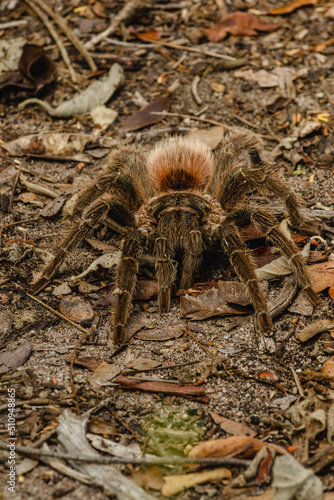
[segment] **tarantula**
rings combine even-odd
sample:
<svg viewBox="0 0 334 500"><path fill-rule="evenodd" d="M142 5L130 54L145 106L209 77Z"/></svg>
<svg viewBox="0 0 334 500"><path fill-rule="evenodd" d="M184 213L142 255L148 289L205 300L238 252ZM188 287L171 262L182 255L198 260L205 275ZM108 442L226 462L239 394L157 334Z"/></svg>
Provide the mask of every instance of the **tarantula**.
<svg viewBox="0 0 334 500"><path fill-rule="evenodd" d="M241 130L227 133L218 145L212 150L203 142L182 138L174 138L160 142L146 155L138 149L126 147L110 154L104 173L80 193L74 207L72 225L59 244L54 258L44 271L43 275L30 290L34 293L40 291L56 274L67 253L79 245L96 230L103 226L123 235L121 257L117 271L116 286L117 302L113 310L114 344L125 343L125 326L128 319L138 271L138 258L143 251L151 253L156 257L156 276L159 285L158 302L160 312L169 312L171 287L176 278L172 257L181 255L182 263L180 289L190 288L194 271L198 269L202 259L203 250L218 244L228 256L237 273L246 286L257 317L258 324L264 332L271 331L273 327L265 296L261 289L244 242L239 233L239 229L252 223L259 227L269 241L278 247L291 263L299 284L314 305L320 300L312 288L305 269L304 262L295 245L281 232L277 218L261 208L246 204L247 196L253 189L264 195L272 195L284 200L293 226L300 226L304 221L298 209L299 203L293 192L280 180L271 175L271 167L261 160L262 145L254 134Z"/></svg>

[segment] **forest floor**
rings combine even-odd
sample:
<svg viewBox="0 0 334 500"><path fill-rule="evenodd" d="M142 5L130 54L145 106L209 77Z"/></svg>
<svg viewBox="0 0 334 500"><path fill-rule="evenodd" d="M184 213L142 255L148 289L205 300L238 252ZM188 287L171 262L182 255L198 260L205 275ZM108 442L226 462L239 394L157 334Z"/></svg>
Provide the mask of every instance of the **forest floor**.
<svg viewBox="0 0 334 500"><path fill-rule="evenodd" d="M15 496L8 488L8 453L0 449L3 467L0 477L3 499L106 498L117 492L111 468L115 467L154 498L170 496L186 500L272 498L282 479L292 483L289 499L299 490L301 500L322 498L321 485L327 500L334 497L334 313L334 210L334 118L332 110L334 103L334 3L322 1L230 0L127 2L128 12L120 0L50 1L51 11L46 14L70 59L66 65L54 40L39 14L45 12L45 0L4 0L0 6L0 222L0 321L1 425L2 443L9 439L7 400L15 391L16 445L28 448L16 456ZM291 235L300 250L307 251L308 273L322 303L315 309L279 268L264 285L270 305L281 301L270 339L256 332L252 310L240 304L234 314L217 314L217 307L229 307L228 295L240 297L236 274L222 251L206 252L188 294L173 288L170 313L159 314L153 263L148 258L142 264L128 331L129 342L126 348L116 349L110 336L110 305L121 237L105 232L103 240L98 232L66 256L66 265L45 289L33 296L28 288L37 281L63 230L62 211L68 199L103 172L107 153L126 144L146 152L160 140L172 136L194 136L214 147L225 131L242 127L256 134L263 140L263 157L274 163L274 173L302 199L304 213L319 227L313 236L291 226ZM105 87L84 97L84 112L77 104L52 114L35 102L19 108L21 101L36 97L55 108L81 93L95 81L105 81L112 64L121 77L110 76L115 92L104 98ZM258 269L281 255L253 226L242 232ZM31 449L47 451L46 442L51 453L113 455L129 463L106 465L32 455ZM188 488L189 465L169 464L174 457L185 458L191 448L201 443L202 449L193 449L192 456L212 457L212 463L193 468L194 485ZM72 434L68 409L82 423L86 417L86 445L76 452L69 446ZM90 59L81 55L56 21L55 11L63 17L82 45L91 41ZM271 210L283 219L283 202L253 193L249 202ZM111 265L98 268L75 281L71 280L104 254L110 255ZM192 319L184 313L197 297L204 297ZM113 27L108 36L94 41L112 22ZM140 498L142 493L123 493L118 498ZM61 439L58 423L62 420L67 432ZM153 463L135 464L144 454ZM223 464L216 457L236 458ZM186 475L172 479L175 491L166 476ZM294 457L293 463L281 461L285 456ZM217 476L203 479L205 471ZM155 466L152 454L161 459Z"/></svg>

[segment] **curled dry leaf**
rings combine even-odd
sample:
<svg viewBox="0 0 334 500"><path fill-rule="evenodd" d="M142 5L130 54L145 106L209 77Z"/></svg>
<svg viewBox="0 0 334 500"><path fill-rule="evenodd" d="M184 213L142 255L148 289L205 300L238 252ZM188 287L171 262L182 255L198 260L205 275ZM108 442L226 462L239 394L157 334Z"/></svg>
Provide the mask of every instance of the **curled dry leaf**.
<svg viewBox="0 0 334 500"><path fill-rule="evenodd" d="M287 450L277 445L264 442L256 438L248 436L232 436L227 438L207 441L203 442L191 449L189 457L193 458L204 457L210 457L214 458L223 457L231 455L235 456L236 455L246 457L254 457L258 451L265 447L273 450L280 454L285 454ZM251 445L251 448L244 449Z"/></svg>
<svg viewBox="0 0 334 500"><path fill-rule="evenodd" d="M334 261L329 261L321 263L307 266L307 272L311 282L312 287L317 293L325 289L334 285Z"/></svg>
<svg viewBox="0 0 334 500"><path fill-rule="evenodd" d="M78 322L91 321L94 316L94 312L90 304L81 297L75 296L70 297L66 297L61 300L58 307L60 312L66 317L74 322Z"/></svg>
<svg viewBox="0 0 334 500"><path fill-rule="evenodd" d="M53 60L48 57L42 47L34 44L25 44L23 48L21 57L19 63L19 69L23 76L36 84L36 90L47 84L52 82L56 76L56 66Z"/></svg>
<svg viewBox="0 0 334 500"><path fill-rule="evenodd" d="M332 330L334 329L334 320L328 319L322 319L324 320L319 320L312 323L308 325L302 330L296 333L298 337L301 342L304 342L308 340L317 334L323 332L323 331Z"/></svg>
<svg viewBox="0 0 334 500"><path fill-rule="evenodd" d="M218 289L212 288L202 294L198 295L196 298L189 295L182 296L180 302L181 316L184 317L195 320L200 320L215 316L225 315L244 314L248 312L250 303L245 286L241 282L227 281L218 281Z"/></svg>
<svg viewBox="0 0 334 500"><path fill-rule="evenodd" d="M321 372L330 377L334 379L334 356L332 356L323 363L321 370ZM334 329L334 326L333 327Z"/></svg>
<svg viewBox="0 0 334 500"><path fill-rule="evenodd" d="M55 157L69 156L83 151L87 143L92 142L92 137L87 134L51 133L53 134L33 134L22 137L1 145L11 156L22 156L27 154L40 155L49 155Z"/></svg>
<svg viewBox="0 0 334 500"><path fill-rule="evenodd" d="M127 132L137 130L146 126L160 122L164 119L164 115L153 114L157 112L169 111L171 103L170 99L166 97L160 97L155 101L149 104L143 108L139 111L124 120L120 126L120 130Z"/></svg>
<svg viewBox="0 0 334 500"><path fill-rule="evenodd" d="M147 42L160 40L161 36L161 33L157 30L154 29L149 31L142 32L138 32L131 26L129 26L128 31L133 34L139 39L143 41L147 41Z"/></svg>
<svg viewBox="0 0 334 500"><path fill-rule="evenodd" d="M281 7L271 9L265 14L276 15L282 15L291 13L300 8L304 6L311 5L315 5L317 4L319 0L294 0L292 3L285 5Z"/></svg>
<svg viewBox="0 0 334 500"><path fill-rule="evenodd" d="M47 103L38 99L27 99L19 104L20 110L30 104L37 104L44 108L51 116L60 117L70 117L74 115L84 115L88 113L93 109L106 103L111 97L123 81L123 68L116 62L110 69L107 79L95 81L84 90L81 94L70 100L65 101L55 108L54 108Z"/></svg>
<svg viewBox="0 0 334 500"><path fill-rule="evenodd" d="M233 35L250 36L258 35L257 31L271 32L277 29L280 25L264 23L257 16L244 12L238 11L224 16L222 20L213 27L208 29L202 29L202 31L209 41L216 43L224 39L227 35L229 33Z"/></svg>
<svg viewBox="0 0 334 500"><path fill-rule="evenodd" d="M202 484L210 481L219 481L223 479L230 479L232 475L231 471L225 468L217 468L212 470L205 470L198 472L187 474L181 474L166 476L163 477L164 484L161 490L162 494L167 497L173 496L180 492L192 487L198 484Z"/></svg>

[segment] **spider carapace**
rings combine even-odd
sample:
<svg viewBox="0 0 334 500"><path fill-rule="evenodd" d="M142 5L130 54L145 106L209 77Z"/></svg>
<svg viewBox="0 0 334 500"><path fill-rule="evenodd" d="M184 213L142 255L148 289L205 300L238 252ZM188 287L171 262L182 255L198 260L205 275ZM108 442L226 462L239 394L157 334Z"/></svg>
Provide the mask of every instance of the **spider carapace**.
<svg viewBox="0 0 334 500"><path fill-rule="evenodd" d="M204 249L220 246L227 255L240 278L245 284L256 313L258 324L263 331L270 331L273 327L265 295L260 288L253 264L239 230L249 224L255 224L292 264L299 285L314 305L320 300L312 288L306 272L303 257L299 254L296 245L281 231L278 219L265 210L252 204L249 194L254 191L266 196L272 196L284 200L292 224L298 228L305 223L299 211L299 203L297 197L287 186L285 182L273 176L271 166L261 159L262 144L255 135L247 131L237 130L226 134L219 144L213 150L203 142L182 138L174 138L160 142L150 152L143 154L139 149L126 147L113 152L109 157L103 174L94 182L80 192L75 203L69 226L58 245L54 258L44 271L43 275L32 287L31 291L36 294L55 276L67 253L104 226L123 235L122 252L118 266L115 292L118 298L113 310L113 331L115 345L125 343L126 329L138 272L138 258L142 252L154 254L156 261L156 276L159 286L158 300L160 312L169 312L171 288L177 277L173 260L176 254L181 256L181 275L180 288L185 289L191 287L193 274L200 266Z"/></svg>

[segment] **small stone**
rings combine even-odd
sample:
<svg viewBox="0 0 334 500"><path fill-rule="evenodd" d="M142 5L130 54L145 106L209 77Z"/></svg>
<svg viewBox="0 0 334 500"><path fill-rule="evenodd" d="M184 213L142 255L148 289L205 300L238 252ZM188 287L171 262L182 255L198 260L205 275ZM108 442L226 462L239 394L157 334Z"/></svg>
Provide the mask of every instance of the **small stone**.
<svg viewBox="0 0 334 500"><path fill-rule="evenodd" d="M55 287L52 293L53 295L58 296L63 295L67 295L71 293L72 291L67 282L65 282Z"/></svg>

